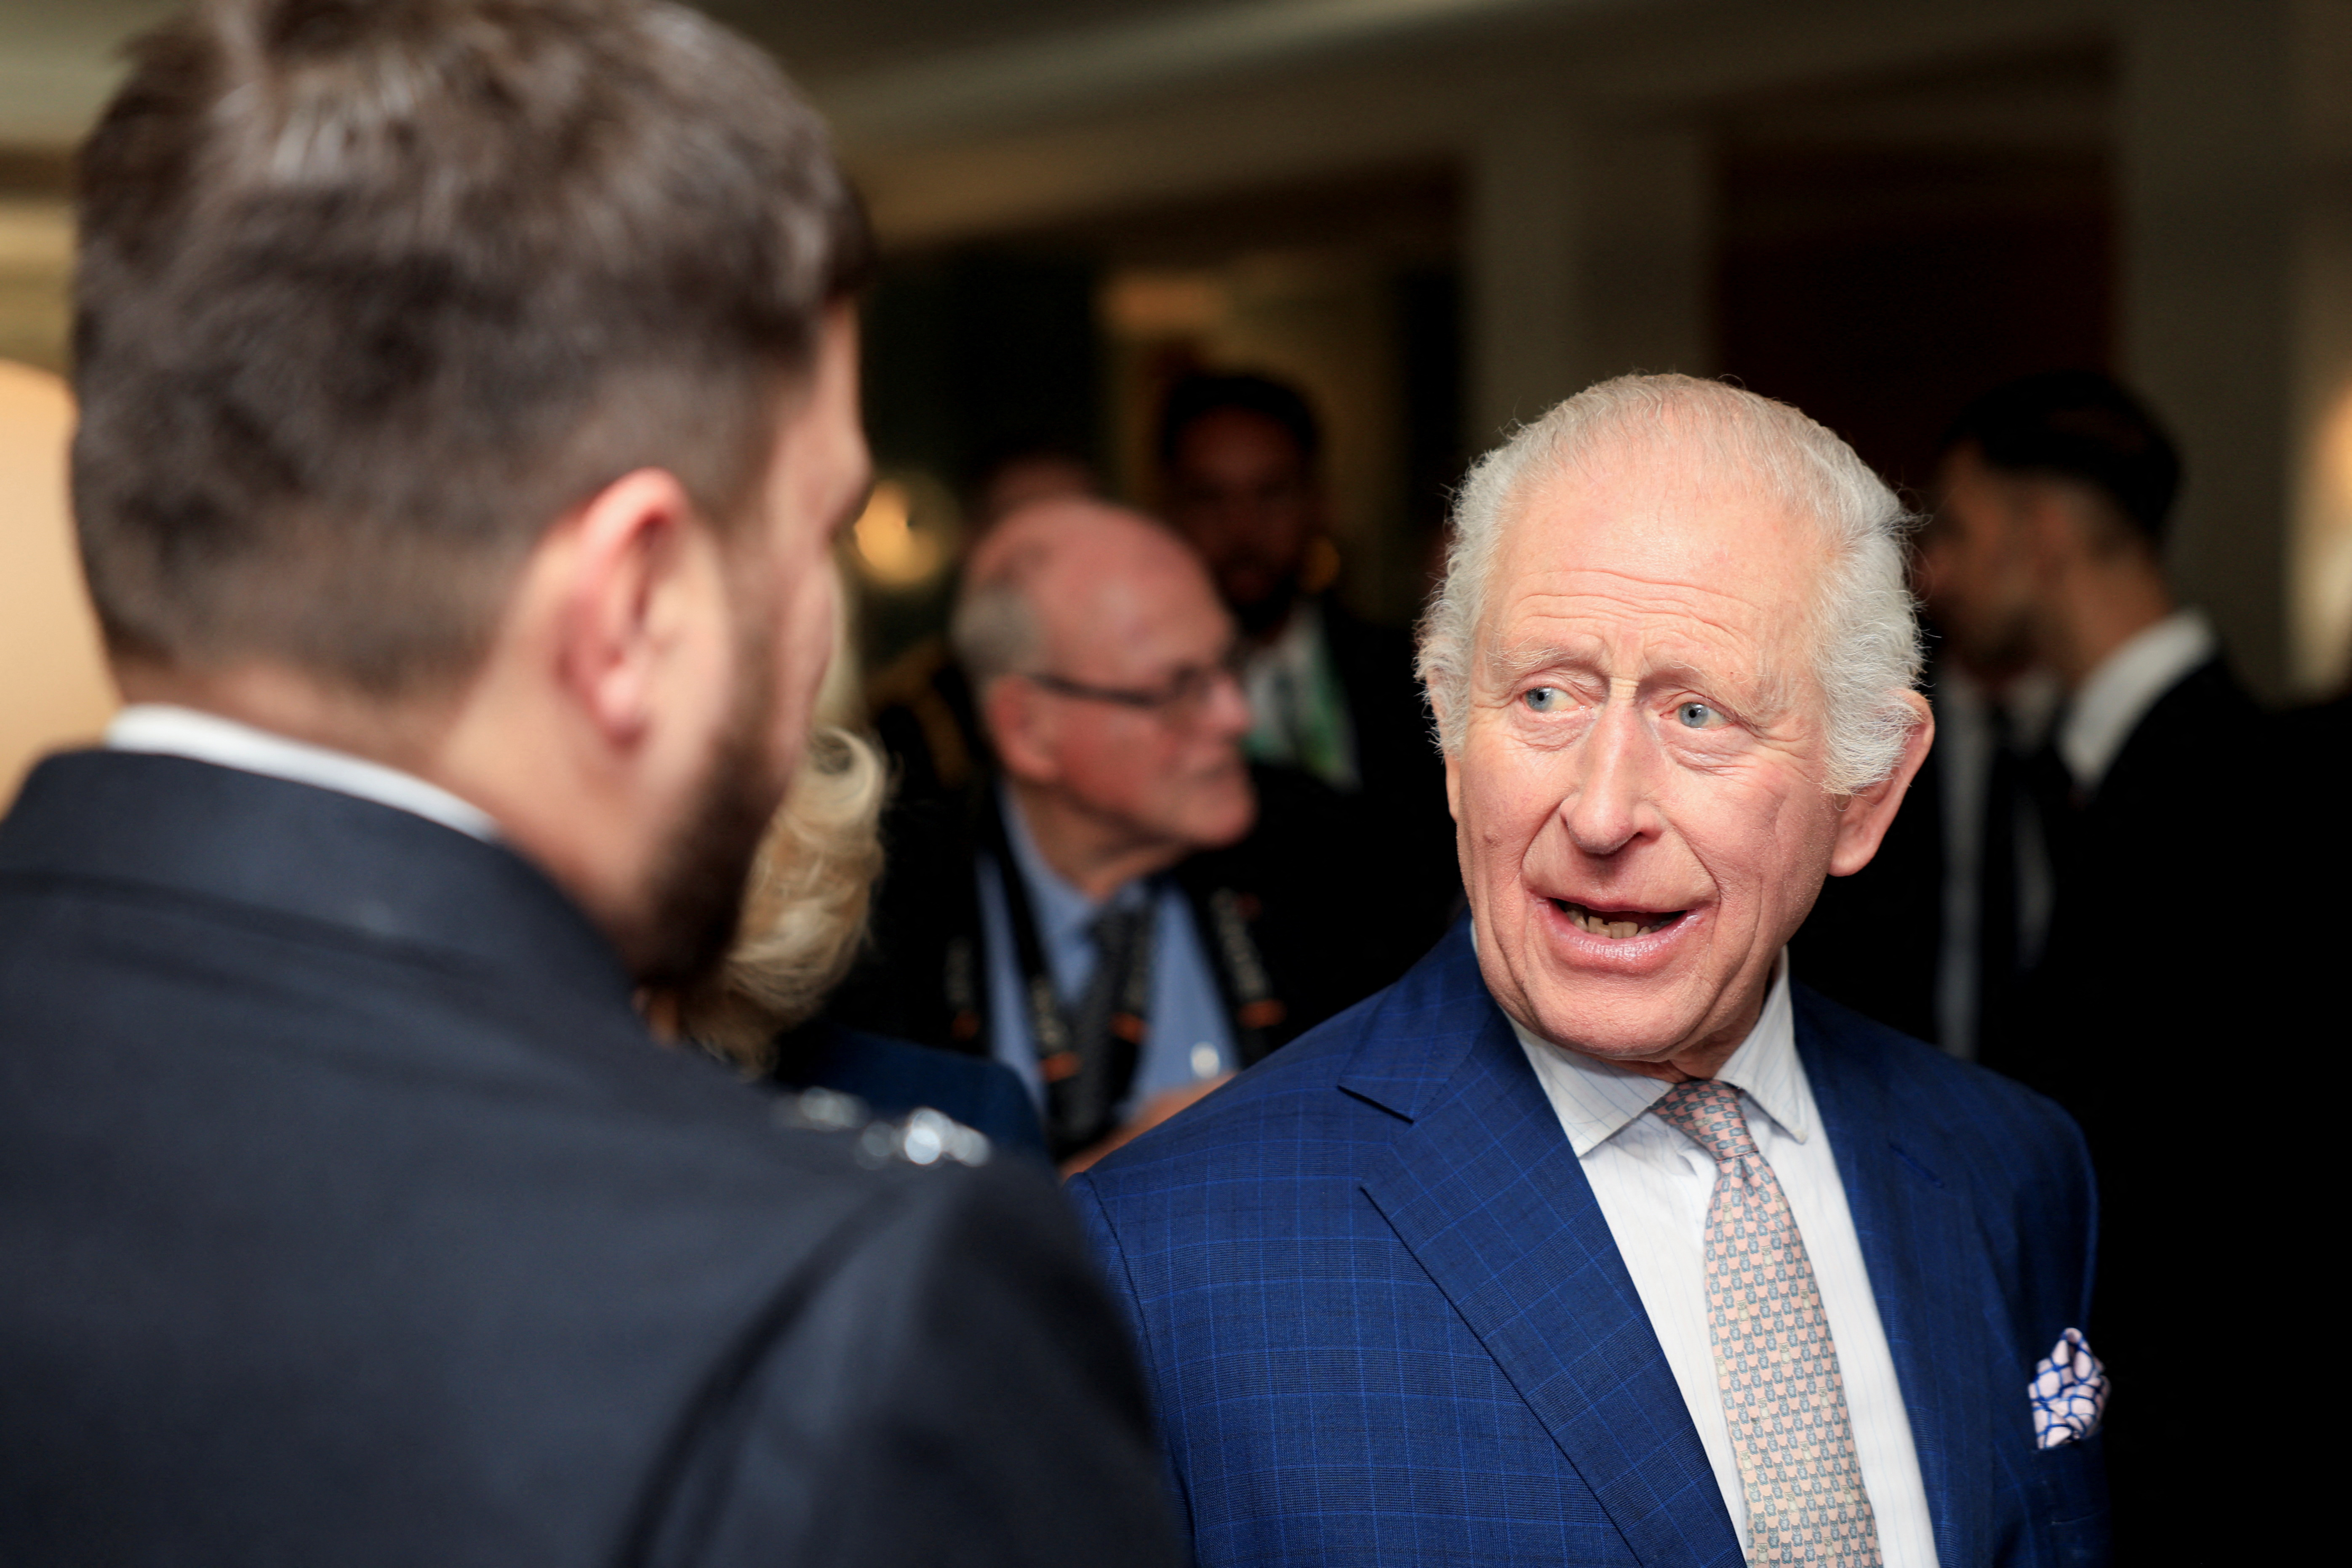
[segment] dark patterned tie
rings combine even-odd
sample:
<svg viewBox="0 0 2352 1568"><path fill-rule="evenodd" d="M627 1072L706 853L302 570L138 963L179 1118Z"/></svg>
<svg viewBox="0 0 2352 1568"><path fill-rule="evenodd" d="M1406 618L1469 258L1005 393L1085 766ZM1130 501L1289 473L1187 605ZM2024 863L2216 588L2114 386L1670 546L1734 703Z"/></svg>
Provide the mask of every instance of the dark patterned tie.
<svg viewBox="0 0 2352 1568"><path fill-rule="evenodd" d="M1142 1034L1141 1016L1148 1001L1156 900L1147 897L1132 904L1106 908L1088 929L1096 960L1086 990L1064 1014L1069 1046L1076 1055L1075 1070L1048 1085L1049 1142L1058 1159L1092 1145L1115 1130L1115 1114L1134 1079Z"/></svg>
<svg viewBox="0 0 2352 1568"><path fill-rule="evenodd" d="M1717 1172L1707 1215L1705 1253L1709 1319L1719 1390L1748 1510L1751 1536L1750 1564L1875 1568L1882 1562L1874 1515L1864 1487L1835 1351L1810 1259L1781 1187L1748 1131L1737 1088L1709 1079L1675 1084L1652 1109L1696 1142L1716 1161Z"/></svg>

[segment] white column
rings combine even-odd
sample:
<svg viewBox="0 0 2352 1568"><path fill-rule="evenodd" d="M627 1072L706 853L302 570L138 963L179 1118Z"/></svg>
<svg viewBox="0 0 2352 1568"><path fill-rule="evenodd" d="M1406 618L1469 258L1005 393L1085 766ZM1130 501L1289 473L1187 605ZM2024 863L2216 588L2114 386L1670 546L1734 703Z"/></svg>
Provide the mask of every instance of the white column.
<svg viewBox="0 0 2352 1568"><path fill-rule="evenodd" d="M1467 444L1474 454L1493 446L1513 425L1532 419L1591 379L1591 329L1584 296L1586 137L1565 113L1538 108L1498 113L1471 154L1466 253L1469 310Z"/></svg>
<svg viewBox="0 0 2352 1568"><path fill-rule="evenodd" d="M1562 109L1541 107L1497 113L1472 157L1467 248L1470 312L1469 445L1481 451L1516 422L1528 420L1597 378L1633 370L1709 373L1716 365L1711 307L1715 188L1707 143L1700 132L1685 125L1595 126L1580 123Z"/></svg>

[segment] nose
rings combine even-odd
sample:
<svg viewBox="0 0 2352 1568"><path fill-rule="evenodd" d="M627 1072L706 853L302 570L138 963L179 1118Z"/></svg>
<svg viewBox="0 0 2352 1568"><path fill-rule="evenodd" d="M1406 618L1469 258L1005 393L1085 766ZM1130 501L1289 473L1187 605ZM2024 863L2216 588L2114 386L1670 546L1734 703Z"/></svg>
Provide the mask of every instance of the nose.
<svg viewBox="0 0 2352 1568"><path fill-rule="evenodd" d="M1222 738L1236 739L1248 733L1255 721L1251 705L1236 671L1222 666L1213 673L1203 696L1199 722L1201 728Z"/></svg>
<svg viewBox="0 0 2352 1568"><path fill-rule="evenodd" d="M1612 856L1656 828L1652 798L1657 743L1628 694L1612 694L1583 739L1570 752L1577 775L1559 812L1575 847L1595 858Z"/></svg>

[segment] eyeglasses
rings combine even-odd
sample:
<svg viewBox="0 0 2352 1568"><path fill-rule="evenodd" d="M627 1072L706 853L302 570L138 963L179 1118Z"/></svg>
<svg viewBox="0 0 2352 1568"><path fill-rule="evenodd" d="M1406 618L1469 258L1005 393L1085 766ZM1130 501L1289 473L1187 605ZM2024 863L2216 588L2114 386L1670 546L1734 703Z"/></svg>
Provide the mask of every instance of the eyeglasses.
<svg viewBox="0 0 2352 1568"><path fill-rule="evenodd" d="M1107 703L1154 713L1169 723L1187 726L1197 721L1221 686L1230 684L1238 687L1245 657L1238 643L1215 664L1182 667L1157 689L1098 686L1046 672L1025 672L1022 678L1047 691L1072 699Z"/></svg>

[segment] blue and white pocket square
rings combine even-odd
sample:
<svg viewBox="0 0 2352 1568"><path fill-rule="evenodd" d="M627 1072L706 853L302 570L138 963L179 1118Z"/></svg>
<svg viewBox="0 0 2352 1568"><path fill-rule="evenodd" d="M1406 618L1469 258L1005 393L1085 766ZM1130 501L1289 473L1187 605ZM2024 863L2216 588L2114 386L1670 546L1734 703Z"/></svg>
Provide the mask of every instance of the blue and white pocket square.
<svg viewBox="0 0 2352 1568"><path fill-rule="evenodd" d="M2030 1391L2037 1447L2042 1450L2088 1439L2099 1428L2110 1384L2102 1363L2091 1352L2080 1331L2069 1327L2049 1356L2039 1363Z"/></svg>

